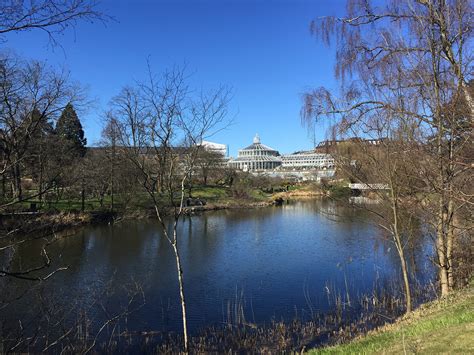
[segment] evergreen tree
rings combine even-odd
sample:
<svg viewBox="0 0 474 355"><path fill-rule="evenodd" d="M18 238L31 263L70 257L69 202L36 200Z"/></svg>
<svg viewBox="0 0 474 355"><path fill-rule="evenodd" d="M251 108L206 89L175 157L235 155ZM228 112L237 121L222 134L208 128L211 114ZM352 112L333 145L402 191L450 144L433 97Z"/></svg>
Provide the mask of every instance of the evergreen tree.
<svg viewBox="0 0 474 355"><path fill-rule="evenodd" d="M55 131L61 145L63 158L72 160L79 157L85 157L87 140L84 136L84 132L80 121L71 103L68 103L66 106L57 122Z"/></svg>

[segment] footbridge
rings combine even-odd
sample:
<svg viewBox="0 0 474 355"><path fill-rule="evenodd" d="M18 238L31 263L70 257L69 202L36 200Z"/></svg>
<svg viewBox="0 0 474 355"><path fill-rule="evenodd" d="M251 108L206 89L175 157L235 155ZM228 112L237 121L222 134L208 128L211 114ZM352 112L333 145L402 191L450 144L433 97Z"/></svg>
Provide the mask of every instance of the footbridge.
<svg viewBox="0 0 474 355"><path fill-rule="evenodd" d="M388 184L378 183L370 183L372 184L364 183L351 183L353 184L349 184L349 188L353 190L388 190L389 188Z"/></svg>

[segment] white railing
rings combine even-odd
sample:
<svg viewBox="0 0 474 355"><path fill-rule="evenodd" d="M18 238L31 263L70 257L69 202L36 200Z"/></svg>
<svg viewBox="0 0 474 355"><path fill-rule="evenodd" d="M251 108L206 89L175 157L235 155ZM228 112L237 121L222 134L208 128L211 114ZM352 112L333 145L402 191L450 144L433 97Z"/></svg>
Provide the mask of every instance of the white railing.
<svg viewBox="0 0 474 355"><path fill-rule="evenodd" d="M389 189L389 188L388 184L378 183L366 184L368 183L351 183L353 184L349 184L349 188L357 190L385 190Z"/></svg>

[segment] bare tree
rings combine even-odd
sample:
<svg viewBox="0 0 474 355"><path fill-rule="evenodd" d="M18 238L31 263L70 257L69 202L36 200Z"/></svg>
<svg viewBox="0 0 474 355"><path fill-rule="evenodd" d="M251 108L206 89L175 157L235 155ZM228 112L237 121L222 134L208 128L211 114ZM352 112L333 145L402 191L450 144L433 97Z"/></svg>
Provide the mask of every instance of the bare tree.
<svg viewBox="0 0 474 355"><path fill-rule="evenodd" d="M199 170L199 173L202 179L202 183L207 186L209 177L212 173L219 169L222 169L224 165L224 158L221 153L210 150L203 149L200 154L197 160L197 166Z"/></svg>
<svg viewBox="0 0 474 355"><path fill-rule="evenodd" d="M116 121L111 112L107 112L106 115L106 121L105 126L102 132L102 139L101 144L105 150L109 173L108 173L110 189L111 202L111 206L110 208L113 213L114 209L114 196L116 184L116 180L117 160L118 156L117 147L120 137L120 130L119 123Z"/></svg>
<svg viewBox="0 0 474 355"><path fill-rule="evenodd" d="M50 245L59 239L56 234L57 222L47 223L33 216L17 215L14 209L17 204L40 197L54 187L54 182L62 173L53 162L53 154L47 153L55 146L52 140L45 141L44 138L52 123L68 102L77 102L82 100L82 91L78 85L71 81L66 73L54 71L43 63L36 62L28 63L14 57L1 57L0 62L0 178L3 184L3 194L0 203L0 253L7 258L0 268L0 277L5 283L7 291L13 278L31 281L32 285L48 279L59 271L66 270L66 266L51 267L53 257L48 250ZM39 261L33 265L12 265L7 261L15 255L21 245L33 240L39 240L38 252L41 257ZM26 191L22 190L23 178L28 177L35 179L37 174L37 188Z"/></svg>
<svg viewBox="0 0 474 355"><path fill-rule="evenodd" d="M153 207L163 233L173 250L175 258L182 315L184 343L184 351L188 353L188 339L185 293L182 263L179 245L178 222L184 213L185 207L186 182L192 174L202 146L198 144L206 137L225 125L229 95L229 90L223 87L208 94L192 92L188 87L185 72L177 67L158 78L149 68L148 82L139 83L134 87L126 87L111 102L111 113L120 126L120 145L124 148L124 152L140 173L140 182L153 203ZM171 214L170 226L165 216Z"/></svg>
<svg viewBox="0 0 474 355"><path fill-rule="evenodd" d="M11 57L2 57L0 61L0 134L1 160L0 174L4 182L11 183L13 193L5 195L0 207L2 209L23 200L34 196L24 196L21 183L22 173L22 165L25 161L32 141L44 122L50 122L57 118L67 103L83 101L82 89L70 80L67 73L55 71L40 62L26 63L17 58ZM45 186L42 190L35 192L35 197L42 194L51 186Z"/></svg>
<svg viewBox="0 0 474 355"><path fill-rule="evenodd" d="M54 44L56 44L55 36L64 32L67 28L74 27L78 21L104 21L109 18L98 10L98 2L93 0L6 0L1 2L0 7L0 39L6 41L6 36L8 33L34 30L38 29L44 31L48 36L50 41Z"/></svg>
<svg viewBox="0 0 474 355"><path fill-rule="evenodd" d="M461 168L457 176L452 173L453 167L463 160L458 155L469 141L466 134L455 150L449 149L451 138L455 130L459 131L460 116L450 116L448 125L444 109L449 104L459 106L464 101L464 116L472 125L473 119L472 92L468 89L472 75L471 69L473 54L469 49L472 44L472 2L465 0L448 1L444 0L419 0L389 1L379 7L368 1L349 0L345 17L328 17L316 20L311 25L312 32L329 45L336 38L337 52L336 76L343 84L338 98L326 88L319 88L304 95L303 117L305 121L331 116L347 129L359 121L368 122L374 114L380 114L384 117L396 117L409 134L402 138L424 154L418 157L427 164L417 164L421 168L417 176L423 185L420 191L426 198L419 207L423 209L425 222L432 226L436 239L437 261L441 294L446 295L452 287L448 276L450 267L448 245L453 245L453 226L456 196L464 196L463 205L472 203L472 195L468 196L463 187L454 183L462 175L473 175L466 165Z"/></svg>
<svg viewBox="0 0 474 355"><path fill-rule="evenodd" d="M399 259L405 297L406 313L411 312L413 304L409 269L406 257L406 247L414 245L414 235L418 232L417 217L413 212L413 205L417 204L417 197L414 188L415 181L413 167L406 158L409 153L409 149L403 137L407 132L402 130L397 119L383 116L383 113L375 112L370 119L356 121L348 127L344 125L335 127L339 137L357 137L364 133L367 139L352 139L337 147L333 153L336 163L339 175L351 182L360 184L362 196L349 199L353 207L370 212L371 220L394 245ZM347 202L347 196L343 199Z"/></svg>

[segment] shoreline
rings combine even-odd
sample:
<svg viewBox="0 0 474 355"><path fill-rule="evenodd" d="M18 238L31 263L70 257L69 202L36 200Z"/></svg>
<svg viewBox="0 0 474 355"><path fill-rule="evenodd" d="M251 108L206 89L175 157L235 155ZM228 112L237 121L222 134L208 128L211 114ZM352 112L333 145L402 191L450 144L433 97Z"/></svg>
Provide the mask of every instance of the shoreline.
<svg viewBox="0 0 474 355"><path fill-rule="evenodd" d="M111 224L129 219L142 219L157 218L153 209L137 209L132 211L100 211L100 210L84 212L79 211L37 212L21 212L5 214L0 215L0 217L7 226L13 231L11 234L12 238L18 238L33 233L52 233L85 226L90 225L103 224L107 223ZM262 208L282 205L284 202L294 200L307 200L326 197L326 194L319 191L295 190L296 191L280 192L270 195L267 199L262 201L235 199L225 202L209 202L202 206L196 206L184 207L182 215L189 216L211 211L249 209ZM170 215L172 210L168 206L163 214Z"/></svg>
<svg viewBox="0 0 474 355"><path fill-rule="evenodd" d="M474 286L472 282L466 287L456 290L444 298L439 298L423 303L412 312L397 317L394 321L355 336L339 344L304 349L309 354L374 353L394 354L407 353L407 349L411 353L471 353L474 349L471 335L474 324Z"/></svg>
<svg viewBox="0 0 474 355"><path fill-rule="evenodd" d="M307 200L326 197L324 193L318 191L298 190L293 191L273 193L266 201L255 201L235 200L231 203L211 203L201 206L186 207L185 210L186 210L185 214L190 214L209 211L238 209L257 208L276 206L281 205L284 201L299 200Z"/></svg>

